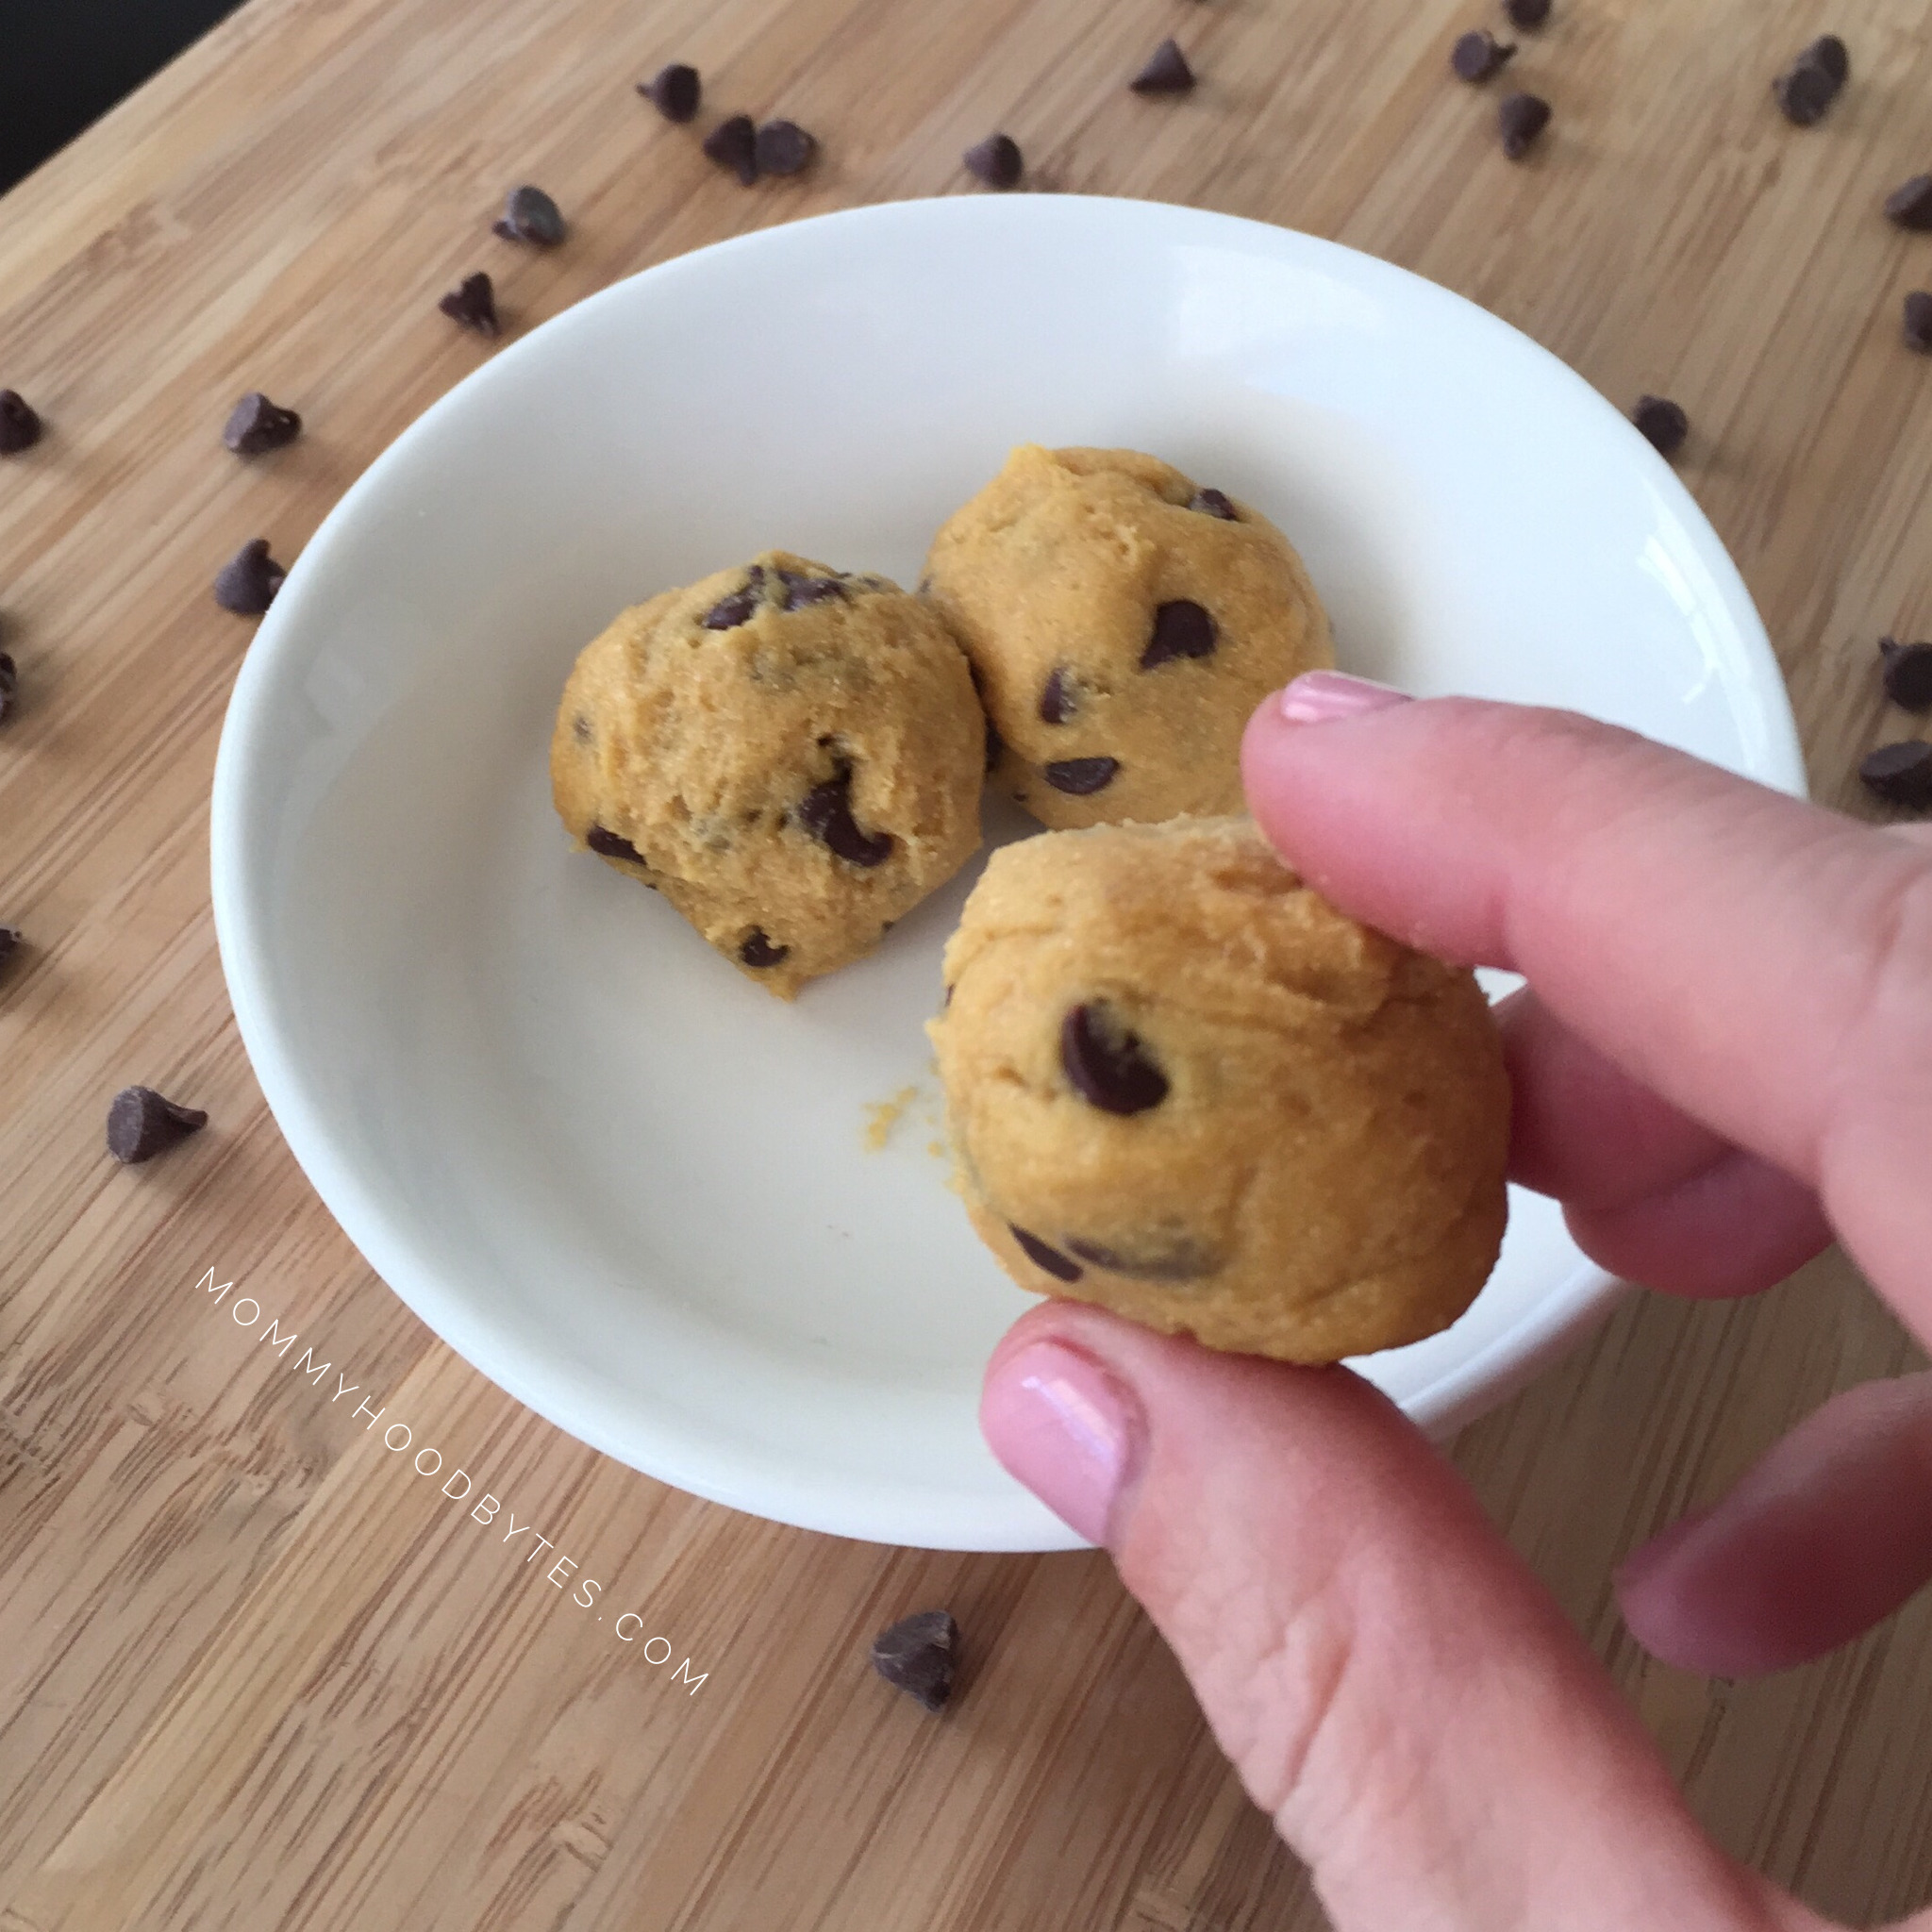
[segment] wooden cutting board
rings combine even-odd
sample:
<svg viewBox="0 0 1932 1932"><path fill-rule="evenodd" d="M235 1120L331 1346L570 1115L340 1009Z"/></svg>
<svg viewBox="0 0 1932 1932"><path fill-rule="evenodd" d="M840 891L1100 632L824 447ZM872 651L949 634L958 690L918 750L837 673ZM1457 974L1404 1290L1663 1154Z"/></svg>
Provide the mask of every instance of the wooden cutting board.
<svg viewBox="0 0 1932 1932"><path fill-rule="evenodd" d="M1187 201L1334 236L1457 288L1548 344L1621 407L1647 389L1678 397L1695 426L1681 468L1750 581L1789 675L1818 795L1859 811L1856 758L1905 721L1881 709L1874 640L1932 630L1932 364L1898 342L1900 294L1932 279L1932 246L1879 218L1884 192L1932 162L1932 5L1894 0L1837 23L1788 0L1564 0L1512 70L1557 109L1542 150L1518 166L1498 154L1490 99L1448 76L1446 48L1490 0L257 0L0 204L0 376L43 412L45 441L0 467L0 614L23 690L0 741L0 919L26 931L0 1006L0 1928L523 1927L1212 1932L1319 1925L1304 1879L1213 1749L1176 1665L1099 1553L993 1557L899 1551L778 1527L689 1498L598 1457L518 1407L439 1345L357 1258L284 1150L233 1031L208 909L207 795L223 708L252 627L210 601L213 570L255 534L291 558L350 481L427 404L493 352L435 307L461 274L491 270L512 338L620 275L736 231L858 201L978 191L957 158L994 127L1022 142L1034 188ZM1620 1631L1605 1579L1621 1551L1724 1482L1828 1391L1907 1366L1913 1351L1840 1258L1747 1306L1635 1301L1584 1354L1461 1438L1456 1459L1637 1702L1716 1835L1825 1910L1863 1922L1922 1902L1932 1876L1932 1604L1815 1667L1758 1685L1707 1685L1647 1662ZM871 1675L865 1644L891 1617L938 1603L956 1610L968 1657L953 1709L933 1720ZM717 108L798 119L825 147L810 176L744 191L697 152ZM211 1125L164 1161L121 1170L101 1150L108 1097L139 1080L207 1108ZM1855 80L1824 125L1801 134L1772 112L1766 84L1794 48L1832 25L1851 39ZM243 464L216 441L228 404L254 386L304 413L297 445ZM549 189L575 226L556 254L516 250L487 232L504 191L523 179ZM631 87L674 57L702 69L709 106L696 130L665 125ZM1203 77L1188 99L1146 102L1123 83L1172 31ZM319 1381L228 1312L244 1297L331 1368ZM565 1557L634 1621L624 1643L554 1579ZM425 1475L382 1440L395 1421L443 1459Z"/></svg>

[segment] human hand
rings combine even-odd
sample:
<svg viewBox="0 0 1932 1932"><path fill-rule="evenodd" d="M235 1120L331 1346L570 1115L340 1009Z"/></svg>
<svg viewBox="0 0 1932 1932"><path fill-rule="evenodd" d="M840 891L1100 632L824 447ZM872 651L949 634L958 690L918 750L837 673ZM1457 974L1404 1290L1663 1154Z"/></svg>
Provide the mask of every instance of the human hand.
<svg viewBox="0 0 1932 1932"><path fill-rule="evenodd" d="M1512 1175L1560 1199L1579 1244L1612 1271L1684 1294L1747 1293L1781 1278L1836 1236L1923 1342L1932 1326L1932 843L1924 830L1874 830L1574 715L1457 700L1418 702L1320 673L1257 710L1243 748L1249 805L1288 861L1339 907L1446 959L1516 969L1531 983L1500 1009L1516 1101ZM1690 1819L1650 1741L1579 1638L1445 1462L1385 1398L1344 1368L1308 1370L1208 1351L1065 1300L1025 1314L996 1349L982 1393L981 1424L999 1459L1114 1561L1175 1652L1247 1790L1302 1856L1341 1930L1814 1927L1822 1921L1719 1853ZM1773 1449L1716 1507L1673 1527L1625 1564L1618 1591L1631 1630L1659 1657L1724 1675L1773 1670L1830 1649L1887 1613L1932 1574L1932 1374L1840 1395Z"/></svg>

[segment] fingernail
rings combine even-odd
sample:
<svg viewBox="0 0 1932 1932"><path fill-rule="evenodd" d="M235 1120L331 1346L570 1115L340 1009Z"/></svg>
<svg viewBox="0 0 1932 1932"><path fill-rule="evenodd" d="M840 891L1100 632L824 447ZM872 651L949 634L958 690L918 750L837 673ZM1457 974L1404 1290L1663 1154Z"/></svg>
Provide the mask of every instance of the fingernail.
<svg viewBox="0 0 1932 1932"><path fill-rule="evenodd" d="M1278 694L1279 714L1292 724L1317 724L1386 708L1410 701L1407 694L1379 683L1331 671L1314 671L1298 676Z"/></svg>
<svg viewBox="0 0 1932 1932"><path fill-rule="evenodd" d="M980 1407L982 1431L1003 1466L1089 1542L1105 1545L1111 1505L1122 1485L1142 1426L1140 1407L1131 1391L1097 1359L1061 1343L1044 1340L1024 1346L999 1361L987 1377Z"/></svg>

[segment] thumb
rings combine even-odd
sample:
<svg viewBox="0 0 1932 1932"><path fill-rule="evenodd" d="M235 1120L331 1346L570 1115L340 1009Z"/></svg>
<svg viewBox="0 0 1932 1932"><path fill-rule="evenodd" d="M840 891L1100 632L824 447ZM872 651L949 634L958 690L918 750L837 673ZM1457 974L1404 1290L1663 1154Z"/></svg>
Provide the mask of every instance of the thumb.
<svg viewBox="0 0 1932 1932"><path fill-rule="evenodd" d="M1716 1850L1690 1819L1647 1737L1584 1645L1438 1453L1378 1391L1344 1368L1307 1370L1208 1350L1077 1304L1053 1300L1024 1316L994 1351L982 1396L981 1426L1002 1463L1091 1541L1102 1543L1176 1655L1247 1791L1310 1868L1337 1932L1551 1932L1668 1924L1680 1932L1818 1923Z"/></svg>

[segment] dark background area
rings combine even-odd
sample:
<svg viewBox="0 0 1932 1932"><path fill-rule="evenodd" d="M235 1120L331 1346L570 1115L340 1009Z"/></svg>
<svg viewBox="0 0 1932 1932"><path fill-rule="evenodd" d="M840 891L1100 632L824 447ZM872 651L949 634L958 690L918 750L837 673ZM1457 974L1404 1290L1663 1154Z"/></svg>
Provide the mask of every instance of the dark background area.
<svg viewBox="0 0 1932 1932"><path fill-rule="evenodd" d="M236 10L242 0L0 0L0 192L11 186L222 18Z"/></svg>

